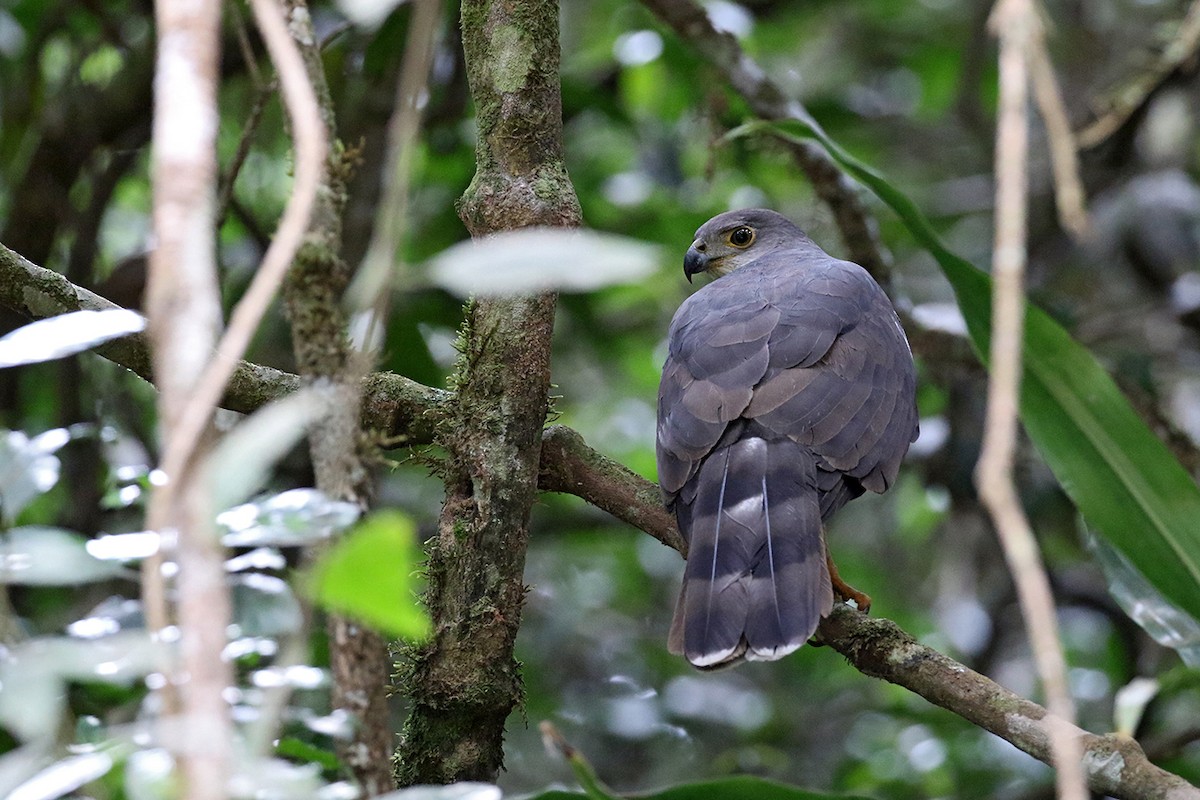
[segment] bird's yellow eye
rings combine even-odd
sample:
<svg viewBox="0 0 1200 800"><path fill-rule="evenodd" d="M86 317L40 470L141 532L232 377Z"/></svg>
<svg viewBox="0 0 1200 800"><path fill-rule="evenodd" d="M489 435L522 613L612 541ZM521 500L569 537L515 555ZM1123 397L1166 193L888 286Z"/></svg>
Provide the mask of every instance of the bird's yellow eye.
<svg viewBox="0 0 1200 800"><path fill-rule="evenodd" d="M729 243L736 247L743 248L747 247L755 240L755 234L754 230L748 227L742 226L735 229L729 233L728 238Z"/></svg>

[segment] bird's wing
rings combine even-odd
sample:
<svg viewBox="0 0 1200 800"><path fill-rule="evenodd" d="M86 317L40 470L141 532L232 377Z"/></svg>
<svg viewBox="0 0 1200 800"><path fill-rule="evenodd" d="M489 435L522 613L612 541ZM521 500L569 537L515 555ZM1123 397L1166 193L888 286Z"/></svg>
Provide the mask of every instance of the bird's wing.
<svg viewBox="0 0 1200 800"><path fill-rule="evenodd" d="M915 381L910 351L891 304L876 283L859 266L806 250L802 253L775 252L704 287L682 305L671 326L669 352L660 388L658 408L658 462L660 483L670 501L683 489L735 420L742 416L810 448L829 468L858 479L865 488L882 492L894 480L899 464L916 431L916 410L912 403Z"/></svg>
<svg viewBox="0 0 1200 800"><path fill-rule="evenodd" d="M669 351L660 386L658 402L658 468L660 485L671 500L697 472L700 463L712 450L730 423L740 417L752 400L754 387L761 381L769 366L768 340L780 317L741 275L731 274L706 286L686 300L673 319L669 336Z"/></svg>
<svg viewBox="0 0 1200 800"><path fill-rule="evenodd" d="M866 489L881 493L894 481L902 459L918 430L915 402L915 374L911 353L897 316L882 289L857 265L829 258L814 273L803 293L774 292L772 301L781 318L768 340L769 365L743 415L811 449L829 468L857 480ZM811 341L818 341L821 347L812 349Z"/></svg>

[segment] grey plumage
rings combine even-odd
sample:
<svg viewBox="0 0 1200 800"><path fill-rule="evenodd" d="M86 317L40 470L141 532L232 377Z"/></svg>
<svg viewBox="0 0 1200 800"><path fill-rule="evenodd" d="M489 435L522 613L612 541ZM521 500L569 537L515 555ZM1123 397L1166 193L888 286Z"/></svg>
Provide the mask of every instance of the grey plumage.
<svg viewBox="0 0 1200 800"><path fill-rule="evenodd" d="M701 227L684 263L687 274L706 270L721 276L685 300L672 321L658 404L658 471L664 494L689 545L689 556L669 647L705 669L742 659L770 660L801 647L832 608L833 593L821 522L866 489L881 493L894 481L900 462L917 432L914 367L907 342L888 297L861 267L829 256L783 216L761 208L719 215Z"/></svg>

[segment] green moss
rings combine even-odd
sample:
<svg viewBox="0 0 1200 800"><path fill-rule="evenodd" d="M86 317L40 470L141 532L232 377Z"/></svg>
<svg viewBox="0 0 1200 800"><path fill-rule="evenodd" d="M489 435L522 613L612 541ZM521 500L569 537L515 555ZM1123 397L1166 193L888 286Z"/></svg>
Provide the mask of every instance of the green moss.
<svg viewBox="0 0 1200 800"><path fill-rule="evenodd" d="M497 91L503 93L517 92L522 89L533 66L535 49L531 40L522 29L515 25L505 24L497 27L493 33L492 42L491 82Z"/></svg>

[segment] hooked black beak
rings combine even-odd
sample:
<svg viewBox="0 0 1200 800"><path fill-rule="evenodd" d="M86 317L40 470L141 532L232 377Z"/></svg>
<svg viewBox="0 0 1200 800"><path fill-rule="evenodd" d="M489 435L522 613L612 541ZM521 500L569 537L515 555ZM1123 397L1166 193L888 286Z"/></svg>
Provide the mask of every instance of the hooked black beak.
<svg viewBox="0 0 1200 800"><path fill-rule="evenodd" d="M684 275L691 284L693 275L707 271L708 265L708 258L706 254L694 244L686 252L684 260Z"/></svg>

